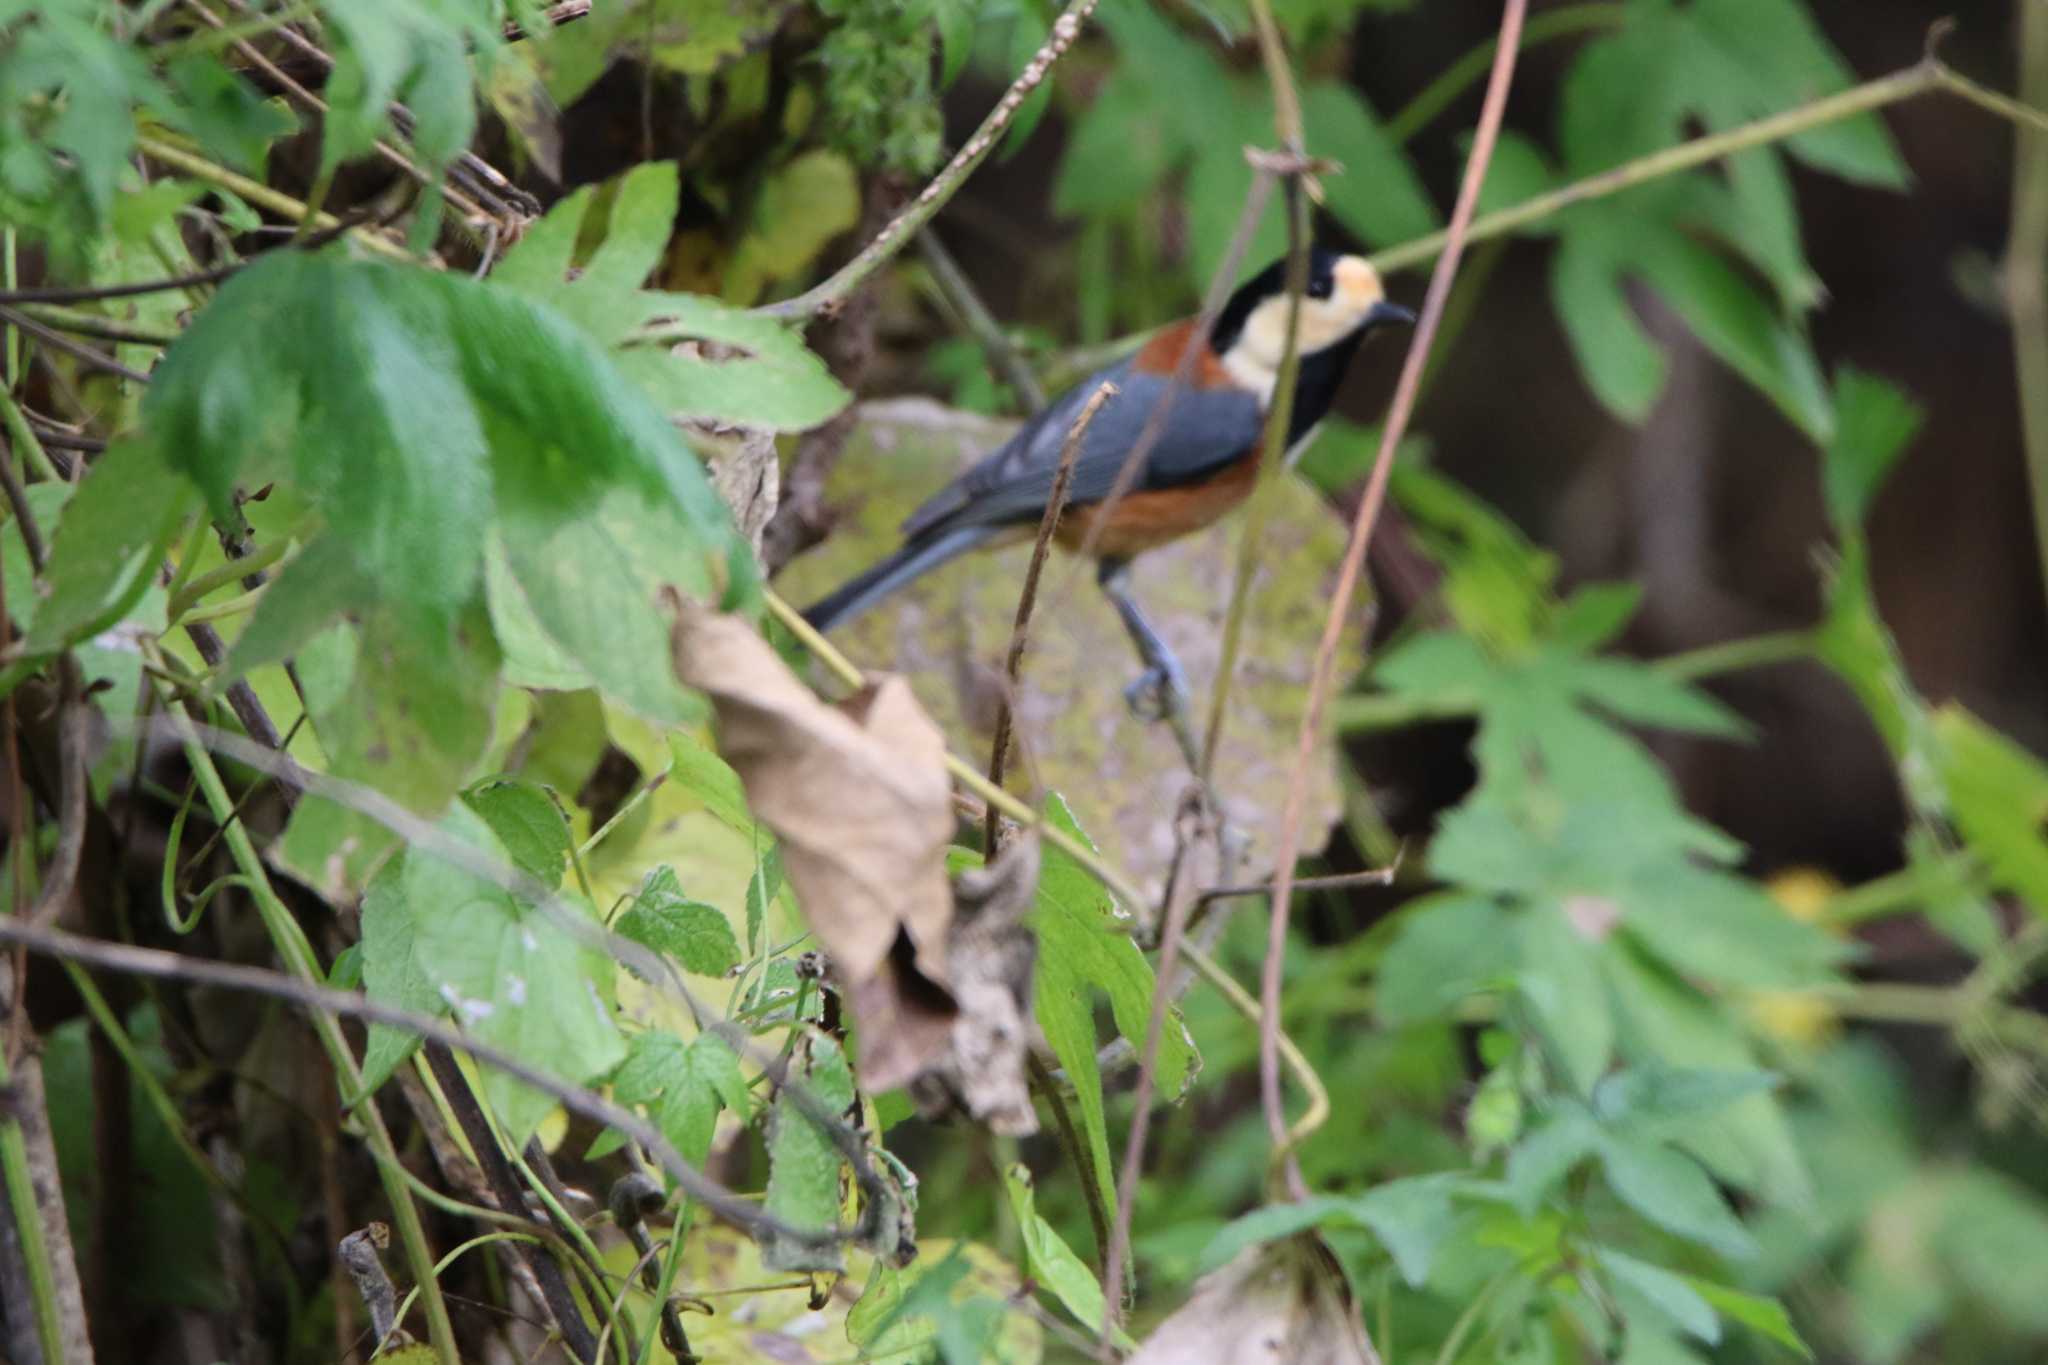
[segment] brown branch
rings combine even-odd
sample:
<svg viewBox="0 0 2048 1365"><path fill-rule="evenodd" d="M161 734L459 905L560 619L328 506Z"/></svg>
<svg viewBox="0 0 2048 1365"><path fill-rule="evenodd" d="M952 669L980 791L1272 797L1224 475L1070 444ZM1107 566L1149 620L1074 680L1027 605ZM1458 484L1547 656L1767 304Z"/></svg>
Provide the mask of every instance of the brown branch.
<svg viewBox="0 0 2048 1365"><path fill-rule="evenodd" d="M998 707L988 777L992 785L1001 787L1011 745L1013 713L1028 636L1028 626L1035 605L1040 578L1054 532L1066 507L1075 463L1090 427L1102 405L1120 391L1115 384L1105 379L1086 401L1067 434L1017 605L1005 661L1004 685ZM985 816L984 862L994 862L1001 813L990 805Z"/></svg>
<svg viewBox="0 0 2048 1365"><path fill-rule="evenodd" d="M1280 1089L1279 1052L1281 980L1288 914L1305 805L1307 777L1332 681L1336 652L1387 486L1393 457L1411 417L1430 348L1439 327L1499 131L1519 49L1527 0L1506 0L1498 44L1477 130L1442 253L1436 264L1387 419L1372 473L1354 524L1317 651L1276 853L1266 957L1261 977L1260 1088L1269 1132L1290 1193L1298 1199L1306 1193L1292 1149L1301 1136L1288 1130Z"/></svg>
<svg viewBox="0 0 2048 1365"><path fill-rule="evenodd" d="M760 1066L771 1082L787 1094L804 1118L826 1135L849 1167L864 1199L864 1217L874 1217L893 1197L875 1171L862 1137L792 1073L785 1059L756 1047L744 1030L716 1018L694 996L665 957L598 924L534 877L425 821L378 790L303 768L291 757L234 734L185 720L111 717L110 728L142 738L158 734L197 745L276 778L296 781L302 790L352 810L399 836L411 849L440 858L481 881L531 904L576 942L600 951L672 995L732 1047L735 1054ZM694 1171L683 1187L724 1216L733 1198L714 1182ZM507 1056L452 1031L415 1030L427 1037L440 1037L482 1059ZM425 1017L331 991L332 998L357 1001L363 1018L404 1015L406 1021ZM849 1232L783 1233L811 1246L866 1236L866 1226ZM511 1073L560 1099L564 1083L532 1081L524 1068ZM676 1163L682 1160L663 1140L664 1149ZM637 1123L628 1134L654 1131ZM757 1224L731 1219L751 1232ZM711 1191L717 1200L695 1192L698 1187ZM605 1101L606 1113L624 1113ZM770 1220L771 1230L786 1226Z"/></svg>
<svg viewBox="0 0 2048 1365"><path fill-rule="evenodd" d="M1015 391L1019 406L1028 413L1044 407L1048 398L1037 378L975 290L970 279L930 226L918 233L918 245L942 299L957 313L957 320L979 344Z"/></svg>
<svg viewBox="0 0 2048 1365"><path fill-rule="evenodd" d="M847 1228L815 1229L798 1227L770 1214L689 1164L654 1125L589 1088L560 1079L491 1044L465 1034L443 1020L268 969L196 958L39 928L14 917L0 916L0 941L100 969L263 995L309 1011L385 1024L419 1034L423 1039L468 1052L472 1057L551 1097L572 1113L613 1128L640 1144L689 1196L756 1239L774 1235L805 1246L822 1247L849 1240L857 1233Z"/></svg>
<svg viewBox="0 0 2048 1365"><path fill-rule="evenodd" d="M425 1047L426 1060L474 1154L500 1211L515 1218L527 1218L524 1195L489 1121L448 1045L430 1041ZM593 1365L597 1358L596 1340L575 1301L574 1293L560 1264L538 1246L522 1242L518 1253L532 1270L541 1289L545 1305L569 1351L585 1365Z"/></svg>
<svg viewBox="0 0 2048 1365"><path fill-rule="evenodd" d="M0 318L44 342L92 367L144 385L148 384L149 376L127 366L116 359L42 324L18 310L0 306Z"/></svg>

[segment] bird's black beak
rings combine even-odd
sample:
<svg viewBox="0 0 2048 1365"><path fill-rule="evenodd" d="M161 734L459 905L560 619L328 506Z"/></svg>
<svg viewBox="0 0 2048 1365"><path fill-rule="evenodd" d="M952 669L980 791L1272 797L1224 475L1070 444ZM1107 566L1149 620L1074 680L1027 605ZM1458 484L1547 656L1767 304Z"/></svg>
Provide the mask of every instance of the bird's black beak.
<svg viewBox="0 0 2048 1365"><path fill-rule="evenodd" d="M1367 312L1365 321L1368 327L1376 327L1392 323L1398 323L1404 325L1414 325L1418 316L1410 309L1387 301L1383 301L1373 305Z"/></svg>

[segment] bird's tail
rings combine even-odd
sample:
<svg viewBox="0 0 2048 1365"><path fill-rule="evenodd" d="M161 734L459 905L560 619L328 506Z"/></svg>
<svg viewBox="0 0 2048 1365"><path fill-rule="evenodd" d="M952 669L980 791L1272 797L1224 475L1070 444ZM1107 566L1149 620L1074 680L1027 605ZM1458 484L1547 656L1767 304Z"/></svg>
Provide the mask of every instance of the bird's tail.
<svg viewBox="0 0 2048 1365"><path fill-rule="evenodd" d="M906 545L804 611L805 620L821 632L843 623L918 577L987 541L996 529L985 526L962 526L933 538Z"/></svg>

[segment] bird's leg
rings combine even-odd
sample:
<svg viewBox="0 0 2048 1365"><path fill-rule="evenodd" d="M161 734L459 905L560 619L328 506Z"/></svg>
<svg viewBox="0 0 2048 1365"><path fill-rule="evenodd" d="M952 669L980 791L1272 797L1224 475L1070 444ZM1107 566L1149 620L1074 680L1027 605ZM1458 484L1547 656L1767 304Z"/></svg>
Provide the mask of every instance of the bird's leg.
<svg viewBox="0 0 2048 1365"><path fill-rule="evenodd" d="M1147 721L1165 720L1172 728L1192 768L1198 767L1196 750L1187 720L1188 686L1186 676L1174 653L1144 615L1130 591L1128 561L1105 557L1098 566L1098 584L1117 610L1146 670L1125 689L1124 697L1133 714Z"/></svg>

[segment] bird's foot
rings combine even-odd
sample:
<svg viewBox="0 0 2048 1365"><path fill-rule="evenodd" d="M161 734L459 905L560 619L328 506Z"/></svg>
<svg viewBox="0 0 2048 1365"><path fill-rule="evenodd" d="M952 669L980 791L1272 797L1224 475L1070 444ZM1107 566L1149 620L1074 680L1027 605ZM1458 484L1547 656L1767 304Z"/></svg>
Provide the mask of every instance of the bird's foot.
<svg viewBox="0 0 2048 1365"><path fill-rule="evenodd" d="M1186 713L1188 700L1187 680L1179 668L1170 664L1162 665L1155 664L1147 669L1124 690L1124 699L1132 714L1141 721L1152 722L1176 719Z"/></svg>

